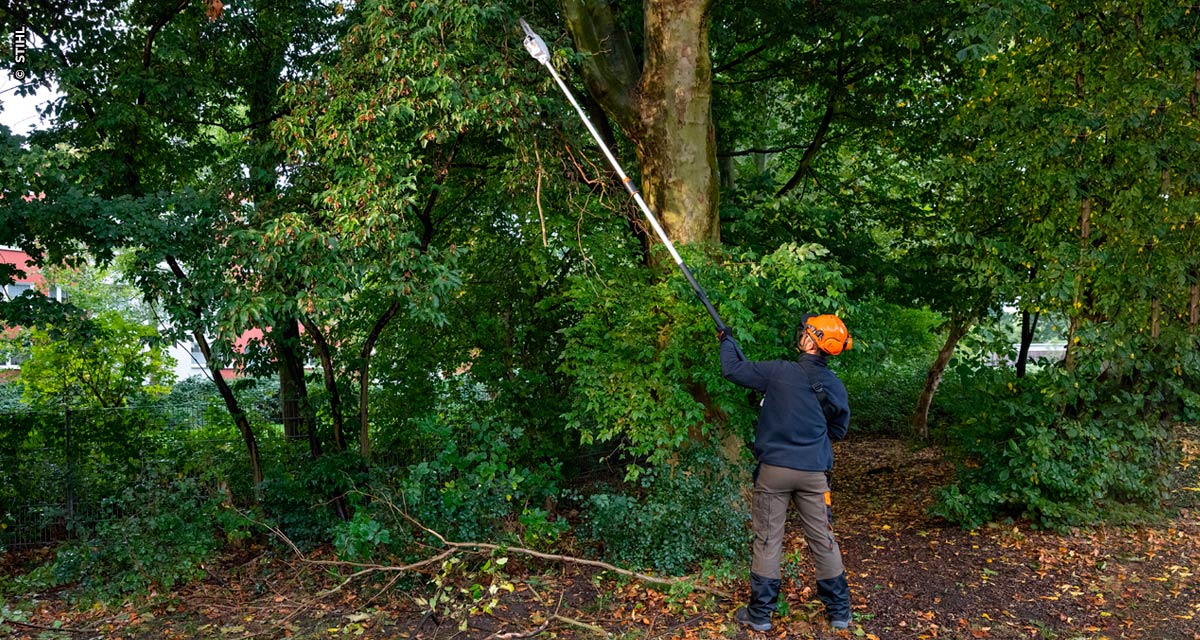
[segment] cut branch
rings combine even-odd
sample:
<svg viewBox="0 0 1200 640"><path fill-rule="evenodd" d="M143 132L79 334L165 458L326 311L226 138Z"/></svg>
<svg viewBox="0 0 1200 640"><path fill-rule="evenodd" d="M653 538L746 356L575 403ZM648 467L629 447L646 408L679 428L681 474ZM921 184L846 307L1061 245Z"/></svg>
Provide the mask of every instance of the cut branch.
<svg viewBox="0 0 1200 640"><path fill-rule="evenodd" d="M447 540L442 534L423 525L384 499L394 512L417 528L433 537L446 547L436 555L404 565L386 565L310 559L279 529L253 519L243 514L248 520L266 528L285 542L302 562L312 565L353 567L357 570L337 586L331 589L321 592L319 596L326 596L341 590L353 580L376 573L410 571L439 562L457 553L465 552L498 551L517 554L545 560L594 567L649 583L669 586L686 585L697 591L708 593L727 600L732 599L732 595L725 591L698 584L691 578L674 578L653 576L615 566L609 563L566 555L545 553L527 548L472 541L460 542ZM379 501L377 496L367 496Z"/></svg>

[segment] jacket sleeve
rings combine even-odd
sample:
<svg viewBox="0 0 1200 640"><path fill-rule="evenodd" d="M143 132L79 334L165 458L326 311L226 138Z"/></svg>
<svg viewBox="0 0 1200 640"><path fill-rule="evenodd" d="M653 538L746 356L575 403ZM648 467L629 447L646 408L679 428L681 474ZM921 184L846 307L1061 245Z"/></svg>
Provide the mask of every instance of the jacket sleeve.
<svg viewBox="0 0 1200 640"><path fill-rule="evenodd" d="M829 398L836 412L827 418L827 425L829 436L832 441L838 441L842 440L847 436L850 419L850 410L848 402L848 396L844 387L839 380L838 389L840 392L836 398Z"/></svg>
<svg viewBox="0 0 1200 640"><path fill-rule="evenodd" d="M735 339L731 337L720 341L720 354L722 375L728 380L742 386L765 392L769 380L768 363L751 361L745 357Z"/></svg>
<svg viewBox="0 0 1200 640"><path fill-rule="evenodd" d="M850 412L847 406L836 416L832 420L828 421L828 429L831 441L838 441L842 440L846 437L848 432Z"/></svg>

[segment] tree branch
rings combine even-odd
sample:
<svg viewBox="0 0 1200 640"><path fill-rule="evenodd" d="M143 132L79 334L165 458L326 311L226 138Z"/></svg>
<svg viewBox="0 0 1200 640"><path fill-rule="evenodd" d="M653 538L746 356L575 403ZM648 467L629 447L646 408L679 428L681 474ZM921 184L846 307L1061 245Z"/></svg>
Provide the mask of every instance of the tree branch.
<svg viewBox="0 0 1200 640"><path fill-rule="evenodd" d="M837 101L838 91L834 88L828 97L826 109L813 140L806 150L795 173L783 187L776 193L776 197L782 197L793 189L809 174L814 159L823 144L837 110Z"/></svg>
<svg viewBox="0 0 1200 640"><path fill-rule="evenodd" d="M401 566L308 559L282 531L244 515L250 521L265 527L281 538L303 562L314 565L355 567L359 570L349 576L342 584L321 594L326 595L337 591L356 578L379 572L407 571L435 563L456 553L486 550L518 554L545 560L595 567L644 582L669 586L687 585L695 590L711 594L724 599L732 599L732 595L725 591L697 584L690 578L671 578L652 576L618 567L609 563L566 555L545 553L521 547L500 545L476 541L460 542L447 540L442 534L425 526L384 498L360 492L367 497L387 504L393 512L420 530L435 538L446 547L440 554Z"/></svg>
<svg viewBox="0 0 1200 640"><path fill-rule="evenodd" d="M151 64L153 43L159 32L173 19L186 8L188 4L188 0L180 0L175 7L165 12L156 23L152 25L147 35L143 50L143 54L142 61L143 69L148 70ZM144 106L146 102L146 95L143 87L139 92L137 103L138 106Z"/></svg>

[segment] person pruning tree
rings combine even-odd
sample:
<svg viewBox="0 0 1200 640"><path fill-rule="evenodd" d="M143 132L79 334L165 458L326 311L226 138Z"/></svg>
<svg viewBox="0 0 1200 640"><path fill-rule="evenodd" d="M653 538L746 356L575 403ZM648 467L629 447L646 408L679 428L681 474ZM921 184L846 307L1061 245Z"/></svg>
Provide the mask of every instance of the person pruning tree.
<svg viewBox="0 0 1200 640"><path fill-rule="evenodd" d="M751 604L736 611L738 621L760 631L771 629L770 618L778 598L783 529L789 499L798 505L810 550L816 558L819 596L825 603L834 628L847 629L850 619L849 593L839 549L833 536L827 475L833 467L830 440L845 437L850 414L843 384L825 365L825 355L838 355L852 344L844 324L835 315L803 316L798 337L799 347L803 353L797 362L778 361L762 362L748 361L646 202L556 70L545 42L524 19L519 19L527 52L547 69L580 118L715 323L721 340L721 361L724 376L731 381L766 393L756 437L755 452L760 465L755 474L753 517L756 536L751 577Z"/></svg>
<svg viewBox="0 0 1200 640"><path fill-rule="evenodd" d="M748 361L727 326L718 330L722 374L729 381L764 393L753 449L758 465L753 475L752 522L754 534L749 603L735 611L735 621L756 631L769 631L781 584L781 561L788 502L795 503L807 543L816 567L817 596L825 604L827 617L834 629L847 629L851 619L850 594L840 550L833 531L830 477L833 466L832 442L846 437L850 414L846 389L838 377L827 367L827 356L835 356L852 347L852 338L838 316L805 314L797 329L797 348L801 352L798 360Z"/></svg>

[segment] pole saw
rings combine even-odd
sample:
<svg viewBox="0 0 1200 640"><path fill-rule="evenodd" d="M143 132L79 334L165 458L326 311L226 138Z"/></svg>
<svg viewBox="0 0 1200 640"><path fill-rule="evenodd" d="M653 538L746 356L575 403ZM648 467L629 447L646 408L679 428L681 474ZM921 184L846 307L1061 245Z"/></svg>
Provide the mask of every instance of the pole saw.
<svg viewBox="0 0 1200 640"><path fill-rule="evenodd" d="M653 229L666 247L669 253L714 321L718 331L722 332L728 329L689 269L680 256L656 217L645 202L638 188L623 170L619 163L551 63L550 52L543 40L522 17L519 23L525 34L523 45L532 57L548 69L554 80L572 105L626 188L637 203Z"/></svg>

